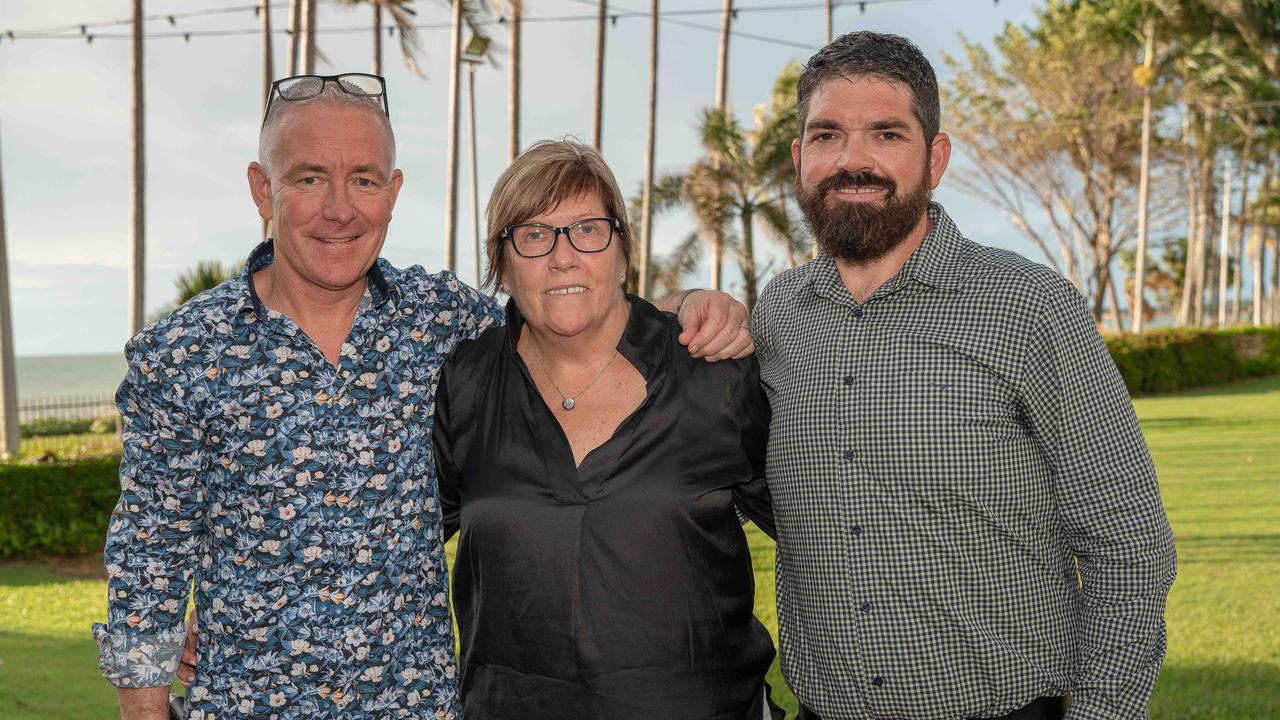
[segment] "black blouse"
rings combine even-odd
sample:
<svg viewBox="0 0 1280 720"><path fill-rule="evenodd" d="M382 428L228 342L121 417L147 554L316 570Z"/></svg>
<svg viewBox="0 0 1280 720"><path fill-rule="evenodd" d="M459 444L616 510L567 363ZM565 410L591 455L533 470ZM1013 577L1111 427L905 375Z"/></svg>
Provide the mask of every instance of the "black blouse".
<svg viewBox="0 0 1280 720"><path fill-rule="evenodd" d="M766 629L753 617L754 582L748 546L734 505L772 535L772 512L763 476L769 412L754 359L709 363L691 357L679 342L676 319L638 298L629 298L632 311L617 349L646 379L646 400L577 469L564 431L542 399L515 347L523 322L513 302L507 305L507 324L459 344L445 364L437 388L433 434L446 532L462 531L454 571L453 597L461 639L461 691L469 720L656 719L738 720L761 717L758 694L775 650Z"/></svg>

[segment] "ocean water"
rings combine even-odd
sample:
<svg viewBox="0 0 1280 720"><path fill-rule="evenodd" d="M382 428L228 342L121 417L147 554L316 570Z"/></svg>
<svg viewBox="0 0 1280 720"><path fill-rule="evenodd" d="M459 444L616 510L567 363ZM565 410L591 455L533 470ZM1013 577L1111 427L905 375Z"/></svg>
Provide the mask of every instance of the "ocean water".
<svg viewBox="0 0 1280 720"><path fill-rule="evenodd" d="M125 375L126 367L123 353L17 357L15 362L19 402L41 398L49 398L73 396L112 396Z"/></svg>

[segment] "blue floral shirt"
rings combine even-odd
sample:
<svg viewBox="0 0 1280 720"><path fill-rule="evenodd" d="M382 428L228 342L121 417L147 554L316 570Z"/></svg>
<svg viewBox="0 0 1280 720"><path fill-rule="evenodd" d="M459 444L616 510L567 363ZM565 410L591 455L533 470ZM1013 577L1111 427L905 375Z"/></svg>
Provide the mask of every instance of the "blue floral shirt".
<svg viewBox="0 0 1280 720"><path fill-rule="evenodd" d="M456 344L503 320L501 308L448 272L429 274L417 265L401 272L380 259L368 274L368 286L336 368L289 318L264 307L252 289L251 274L273 262L271 241L256 247L241 275L198 297L133 338L126 349L130 369L116 397L125 424L120 499L110 523L105 555L109 579L108 623L94 626L103 674L117 687L161 687L173 681L184 640L183 614L192 580L200 630L200 663L188 694L192 718L456 718L460 715L437 482L429 435L439 365Z"/></svg>

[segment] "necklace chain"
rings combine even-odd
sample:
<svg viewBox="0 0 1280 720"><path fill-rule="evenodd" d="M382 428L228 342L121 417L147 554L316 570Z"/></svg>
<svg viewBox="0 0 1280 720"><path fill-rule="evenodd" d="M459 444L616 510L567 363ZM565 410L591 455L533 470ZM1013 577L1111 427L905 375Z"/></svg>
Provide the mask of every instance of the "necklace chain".
<svg viewBox="0 0 1280 720"><path fill-rule="evenodd" d="M530 336L528 344L539 367L551 382L553 387L562 399L561 405L564 410L569 411L573 410L576 405L575 397L581 396L588 391L610 366L614 358L618 353L616 348L602 368L588 384L572 397L566 396L559 386L542 359L541 353Z"/></svg>

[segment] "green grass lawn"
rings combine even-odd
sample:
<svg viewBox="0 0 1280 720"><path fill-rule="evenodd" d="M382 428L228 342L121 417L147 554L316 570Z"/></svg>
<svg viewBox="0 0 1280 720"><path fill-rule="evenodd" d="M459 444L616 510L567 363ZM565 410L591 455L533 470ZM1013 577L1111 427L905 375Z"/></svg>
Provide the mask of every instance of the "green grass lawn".
<svg viewBox="0 0 1280 720"><path fill-rule="evenodd" d="M1209 390L1135 401L1154 458L1179 549L1179 575L1168 604L1169 653L1150 709L1155 720L1232 720L1280 718L1280 377ZM87 631L91 623L102 618L106 583L93 575L95 560L82 563L0 564L0 716L8 720L116 718L113 689L96 673L96 648ZM766 537L750 532L757 583L757 615L776 634L776 617L773 599L773 550ZM786 692L775 664L770 676L776 698L793 710L795 700Z"/></svg>

